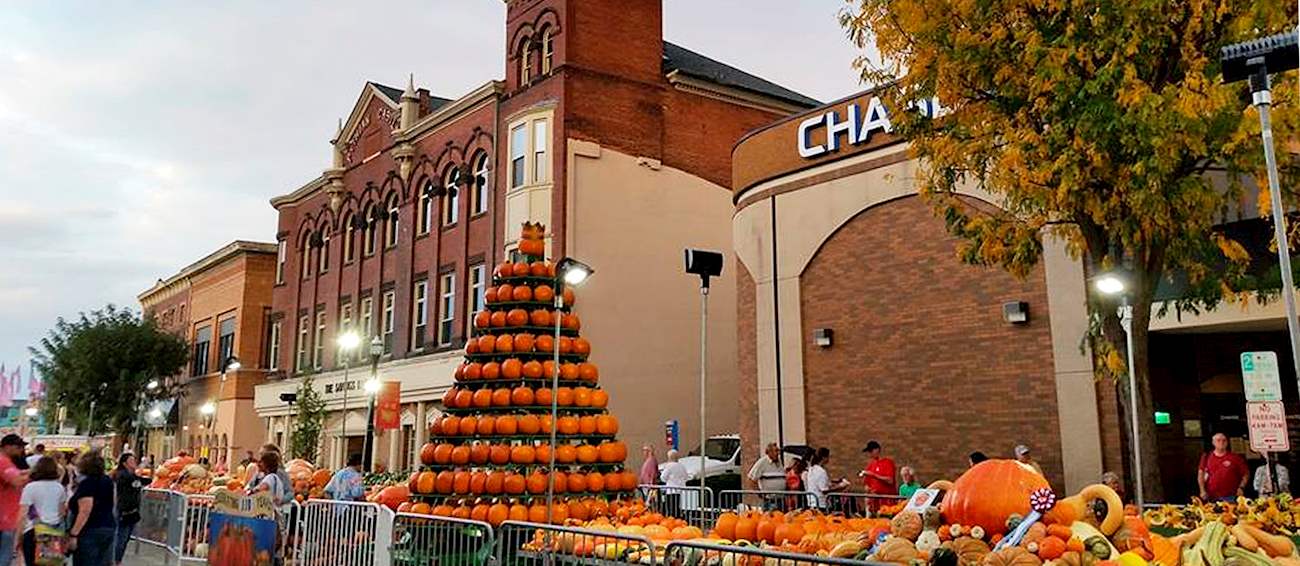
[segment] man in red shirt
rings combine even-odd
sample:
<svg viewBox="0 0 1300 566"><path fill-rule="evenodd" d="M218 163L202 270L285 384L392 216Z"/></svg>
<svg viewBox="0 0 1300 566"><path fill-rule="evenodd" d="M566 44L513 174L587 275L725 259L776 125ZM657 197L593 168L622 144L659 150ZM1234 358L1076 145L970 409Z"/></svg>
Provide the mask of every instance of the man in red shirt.
<svg viewBox="0 0 1300 566"><path fill-rule="evenodd" d="M1215 433L1212 438L1213 450L1201 457L1197 476L1200 489L1200 498L1204 501L1219 501L1232 500L1243 493L1249 475L1249 471L1244 459L1241 455L1230 452L1228 439L1224 433Z"/></svg>
<svg viewBox="0 0 1300 566"><path fill-rule="evenodd" d="M0 566L7 566L11 564L15 548L20 508L20 497L26 478L14 463L14 459L23 457L26 444L17 434L9 434L0 439Z"/></svg>
<svg viewBox="0 0 1300 566"><path fill-rule="evenodd" d="M882 446L876 441L871 439L863 450L868 456L868 462L862 473L867 494L891 496L897 495L896 472L895 464L892 459L882 456ZM874 512L888 502L882 498L872 498L869 502L869 508Z"/></svg>

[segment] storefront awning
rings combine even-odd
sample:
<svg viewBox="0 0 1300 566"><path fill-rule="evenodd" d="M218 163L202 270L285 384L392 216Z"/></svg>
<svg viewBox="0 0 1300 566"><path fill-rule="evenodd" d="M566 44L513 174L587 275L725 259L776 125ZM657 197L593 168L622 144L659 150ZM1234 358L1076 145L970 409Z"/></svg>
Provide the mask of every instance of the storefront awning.
<svg viewBox="0 0 1300 566"><path fill-rule="evenodd" d="M177 419L175 399L159 399L148 404L145 409L143 423L146 427L153 428L162 428L175 423Z"/></svg>

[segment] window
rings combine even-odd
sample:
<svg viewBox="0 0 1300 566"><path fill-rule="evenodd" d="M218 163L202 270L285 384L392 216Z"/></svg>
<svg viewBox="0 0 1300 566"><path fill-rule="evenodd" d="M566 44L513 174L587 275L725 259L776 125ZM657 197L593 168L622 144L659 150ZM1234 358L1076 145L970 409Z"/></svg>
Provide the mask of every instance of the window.
<svg viewBox="0 0 1300 566"><path fill-rule="evenodd" d="M459 191L457 185L460 178L460 172L459 167L452 166L444 176L444 186L446 191L443 197L443 226L449 226L455 224L458 218L459 198Z"/></svg>
<svg viewBox="0 0 1300 566"><path fill-rule="evenodd" d="M548 166L546 161L547 147L548 147L547 126L548 122L544 119L540 119L533 122L533 181L540 184L548 179Z"/></svg>
<svg viewBox="0 0 1300 566"><path fill-rule="evenodd" d="M531 81L532 65L532 41L526 40L521 47L520 58L520 73L519 78L521 87L526 85Z"/></svg>
<svg viewBox="0 0 1300 566"><path fill-rule="evenodd" d="M299 321L298 336L296 347L296 368L298 372L305 371L308 367L308 347L310 327L310 318L307 316L302 316Z"/></svg>
<svg viewBox="0 0 1300 566"><path fill-rule="evenodd" d="M219 334L218 355L217 360L221 365L219 369L224 372L227 360L234 355L235 323L235 318L231 316L219 322Z"/></svg>
<svg viewBox="0 0 1300 566"><path fill-rule="evenodd" d="M301 244L301 277L304 279L310 278L312 272L311 267L311 251L312 236L311 232L306 232L303 236Z"/></svg>
<svg viewBox="0 0 1300 566"><path fill-rule="evenodd" d="M344 218L343 262L345 263L353 261L354 257L354 239L356 216L349 212Z"/></svg>
<svg viewBox="0 0 1300 566"><path fill-rule="evenodd" d="M192 363L192 375L196 376L207 375L209 366L210 343L212 330L210 326L197 328L195 334L194 353Z"/></svg>
<svg viewBox="0 0 1300 566"><path fill-rule="evenodd" d="M373 298L367 297L361 300L360 313L360 326L359 333L363 339L367 339L372 335L373 329ZM363 340L363 343L367 341Z"/></svg>
<svg viewBox="0 0 1300 566"><path fill-rule="evenodd" d="M281 332L281 321L276 321L270 325L269 352L269 358L267 366L269 370L277 370L280 352Z"/></svg>
<svg viewBox="0 0 1300 566"><path fill-rule="evenodd" d="M486 268L484 264L479 264L470 268L470 292L471 302L467 321L473 318L473 315L485 308Z"/></svg>
<svg viewBox="0 0 1300 566"><path fill-rule="evenodd" d="M385 233L386 239L385 243L387 247L392 247L396 245L398 240L398 232L400 224L399 205L399 200L396 194L390 196L387 207L386 229Z"/></svg>
<svg viewBox="0 0 1300 566"><path fill-rule="evenodd" d="M524 124L522 124L514 127L511 131L510 141L511 169L511 188L523 186L525 178L525 157L527 154L527 131Z"/></svg>
<svg viewBox="0 0 1300 566"><path fill-rule="evenodd" d="M472 214L480 214L486 212L490 198L488 190L488 155L484 152L480 152L476 157L474 164L474 168L472 206Z"/></svg>
<svg viewBox="0 0 1300 566"><path fill-rule="evenodd" d="M441 317L438 334L439 345L446 346L452 344L452 335L454 315L455 277L455 272L444 274L441 279L440 290L441 296L439 313Z"/></svg>
<svg viewBox="0 0 1300 566"><path fill-rule="evenodd" d="M323 359L325 348L326 314L323 310L316 313L316 324L315 333L313 339L314 346L312 361L312 367L318 370L323 367Z"/></svg>
<svg viewBox="0 0 1300 566"><path fill-rule="evenodd" d="M368 256L373 254L375 251L377 240L376 234L377 226L376 227L377 217L375 205L371 204L364 209L363 223L364 222L363 236L364 242L364 254Z"/></svg>
<svg viewBox="0 0 1300 566"><path fill-rule="evenodd" d="M329 267L329 258L330 234L327 230L323 230L320 235L321 243L318 253L318 273L324 273L328 271Z"/></svg>
<svg viewBox="0 0 1300 566"><path fill-rule="evenodd" d="M391 353L393 337L395 326L394 310L395 306L395 293L392 291L386 291L383 296L382 332L383 346L383 350L385 354Z"/></svg>
<svg viewBox="0 0 1300 566"><path fill-rule="evenodd" d="M419 208L417 224L419 234L426 234L430 231L432 222L433 203L435 187L432 181L427 181L420 192L419 201Z"/></svg>
<svg viewBox="0 0 1300 566"><path fill-rule="evenodd" d="M553 67L554 43L554 36L552 28L545 28L542 33L541 56L542 56L541 65L541 74L545 75L550 73Z"/></svg>
<svg viewBox="0 0 1300 566"><path fill-rule="evenodd" d="M276 284L280 284L284 283L284 275L287 252L286 240L279 240L277 243L277 259L275 275L275 280Z"/></svg>
<svg viewBox="0 0 1300 566"><path fill-rule="evenodd" d="M427 318L428 286L427 281L418 281L413 288L412 336L411 343L412 341L411 349L416 350L422 349L424 345L424 338L427 328Z"/></svg>
<svg viewBox="0 0 1300 566"><path fill-rule="evenodd" d="M340 305L340 313L339 332L342 333L352 330L353 306L350 302Z"/></svg>

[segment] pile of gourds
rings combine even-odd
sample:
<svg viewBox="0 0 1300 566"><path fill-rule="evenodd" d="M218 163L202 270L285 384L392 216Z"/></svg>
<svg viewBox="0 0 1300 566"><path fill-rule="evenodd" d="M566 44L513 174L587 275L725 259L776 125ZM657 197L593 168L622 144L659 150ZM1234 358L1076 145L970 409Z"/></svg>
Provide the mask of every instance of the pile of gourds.
<svg viewBox="0 0 1300 566"><path fill-rule="evenodd" d="M1203 502L1196 497L1187 505L1167 505L1145 511L1142 516L1150 527L1180 530L1190 530L1218 520L1230 525L1240 522L1254 524L1268 533L1290 535L1300 534L1300 502L1296 502L1290 494L1251 499L1240 497L1230 502Z"/></svg>

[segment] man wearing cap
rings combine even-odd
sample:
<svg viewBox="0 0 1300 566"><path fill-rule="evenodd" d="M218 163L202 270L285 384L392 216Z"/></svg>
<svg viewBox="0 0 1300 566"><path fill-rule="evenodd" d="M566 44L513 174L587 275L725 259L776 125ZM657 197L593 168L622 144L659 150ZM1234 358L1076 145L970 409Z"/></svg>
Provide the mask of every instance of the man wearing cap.
<svg viewBox="0 0 1300 566"><path fill-rule="evenodd" d="M876 440L870 440L862 451L868 455L868 462L861 475L864 479L864 483L867 493L874 495L887 496L894 496L898 494L896 480L896 467L893 460L882 455L882 447ZM869 507L874 512L887 502L882 498L870 498Z"/></svg>
<svg viewBox="0 0 1300 566"><path fill-rule="evenodd" d="M1041 476L1045 477L1041 466L1034 460L1030 454L1030 448L1024 444L1020 444L1015 447L1014 451L1017 461L1032 468Z"/></svg>
<svg viewBox="0 0 1300 566"><path fill-rule="evenodd" d="M20 507L19 503L22 489L26 481L26 477L15 464L15 460L22 460L25 453L26 442L17 434L6 434L0 441L0 451L6 457L0 457L0 566L9 566L14 556Z"/></svg>

